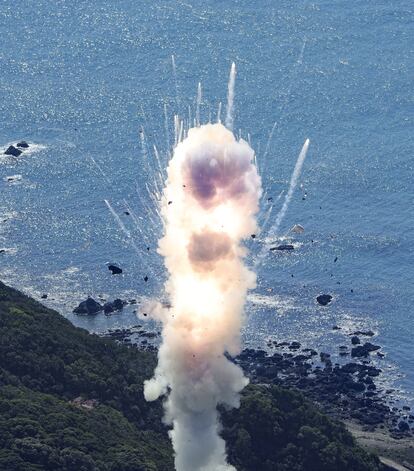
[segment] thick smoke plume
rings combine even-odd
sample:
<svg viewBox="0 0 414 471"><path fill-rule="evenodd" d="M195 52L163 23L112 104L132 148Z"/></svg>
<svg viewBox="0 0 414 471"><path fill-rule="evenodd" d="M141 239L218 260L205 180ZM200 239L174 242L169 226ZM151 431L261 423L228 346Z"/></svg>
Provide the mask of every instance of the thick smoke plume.
<svg viewBox="0 0 414 471"><path fill-rule="evenodd" d="M261 181L254 164L254 152L244 140L236 141L234 134L220 124L208 124L188 130L188 137L178 144L169 163L167 180L163 196L162 216L165 223L165 235L159 242L158 252L164 257L169 276L166 287L171 307L154 309L152 314L163 322L162 342L158 356L158 364L153 378L145 383L145 398L151 402L162 395L168 396L165 403L166 423L173 425L170 433L175 453L175 466L177 471L229 471L235 469L226 462L225 443L219 435L220 427L217 409L218 404L234 407L239 407L239 392L249 383L240 368L226 358L225 352L235 356L241 349L240 332L244 319L243 311L247 290L255 288L256 276L243 263L247 253L242 241L257 232L256 215L261 194Z"/></svg>

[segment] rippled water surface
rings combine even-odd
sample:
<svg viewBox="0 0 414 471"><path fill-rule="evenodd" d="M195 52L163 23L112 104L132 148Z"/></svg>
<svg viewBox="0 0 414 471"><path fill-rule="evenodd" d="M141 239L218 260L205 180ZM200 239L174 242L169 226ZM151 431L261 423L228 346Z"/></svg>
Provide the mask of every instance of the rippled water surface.
<svg viewBox="0 0 414 471"><path fill-rule="evenodd" d="M0 6L0 148L25 138L32 148L17 159L0 158L0 279L39 298L44 293L48 294L47 304L58 309L77 324L94 331L138 323L131 307L113 317L78 318L71 311L87 294L108 299L162 296L164 269L155 251L162 229L145 186L153 179L155 165L153 146L157 146L163 166L173 137L173 115L177 112L188 118L188 106L194 118L198 82L202 82L201 120L216 119L219 101L225 106L228 74L232 60L237 64L235 129L254 146L267 195L263 200L262 217L273 200L272 222L281 206L295 162L306 136L312 141L300 181L280 230L283 236L294 223L303 224L305 232L292 238L296 250L289 253L269 252L258 269L258 289L249 295L245 343L263 345L267 338L298 340L305 345L336 352L338 344L349 344L348 333L361 328L375 330L374 343L380 343L387 358L375 361L384 366L384 380L397 386L408 398L414 398L413 300L413 164L413 4L408 1L298 1L204 1L178 2L40 0L35 2L3 0ZM137 251L109 212L104 200L108 200L134 238ZM314 299L320 293L332 293L334 301L327 307L319 307ZM122 276L111 276L106 263L117 263L125 270ZM263 237L248 242L253 255L259 252ZM124 212L131 209L140 227ZM276 129L265 153L273 123ZM145 153L149 156L152 167L146 166ZM166 106L168 135L165 126L164 106ZM170 56L175 55L175 74Z"/></svg>

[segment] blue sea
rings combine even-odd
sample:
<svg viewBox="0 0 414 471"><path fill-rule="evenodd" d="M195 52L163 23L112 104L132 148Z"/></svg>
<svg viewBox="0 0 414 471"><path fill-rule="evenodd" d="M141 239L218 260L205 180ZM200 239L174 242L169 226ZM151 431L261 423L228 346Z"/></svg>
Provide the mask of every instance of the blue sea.
<svg viewBox="0 0 414 471"><path fill-rule="evenodd" d="M163 297L165 270L155 249L162 230L151 194L151 187L158 171L154 145L160 156L160 166L164 168L174 136L174 114L193 120L199 81L202 87L201 121L216 120L220 101L225 112L229 72L232 61L238 66L235 93L235 132L250 142L255 150L266 194L262 202L261 222L273 203L270 226L281 208L298 155L306 137L311 143L300 179L275 242L292 242L294 252L268 252L258 267L258 288L248 296L244 345L265 346L268 340L294 340L337 356L339 345L350 345L350 332L371 329L376 333L371 341L382 346L383 360L374 355L372 361L383 369L382 381L407 403L414 404L414 286L413 92L414 60L412 1L294 1L185 1L95 0L81 1L57 0L1 0L0 9L0 150L24 138L31 147L16 159L0 155L0 279L39 299L46 294L45 304L57 309L76 324L95 332L139 323L131 307L114 316L78 317L71 312L88 294L98 299ZM251 262L267 240L265 231L249 243ZM316 297L324 292L334 297L327 307L318 306ZM112 276L106 264L121 265L124 274ZM302 224L304 234L288 233L293 224ZM124 231L107 206L106 199L124 226Z"/></svg>

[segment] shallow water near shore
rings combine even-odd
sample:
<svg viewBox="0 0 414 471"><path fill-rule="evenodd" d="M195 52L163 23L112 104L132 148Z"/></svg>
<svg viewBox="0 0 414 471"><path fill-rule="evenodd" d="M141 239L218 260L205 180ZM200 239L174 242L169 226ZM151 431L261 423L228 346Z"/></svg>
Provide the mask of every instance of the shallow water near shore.
<svg viewBox="0 0 414 471"><path fill-rule="evenodd" d="M253 143L266 192L262 207L264 213L274 199L273 219L284 201L276 199L286 188L305 137L312 141L300 181L280 230L282 236L296 223L304 225L305 232L282 241L295 244L293 252L269 252L258 267L258 288L248 296L244 345L265 346L268 339L298 341L307 346L338 354L338 345L350 345L349 334L357 330L374 330L372 342L381 345L385 358L373 357L373 361L384 369L383 381L414 406L413 293L413 181L412 100L413 52L410 42L413 6L406 0L395 4L351 1L345 4L321 2L256 2L252 8L241 2L150 3L127 0L80 3L41 1L34 4L6 1L0 7L0 33L3 45L0 57L1 120L0 149L25 138L31 149L15 159L0 157L0 250L0 279L40 299L47 292L46 304L59 310L74 323L95 332L139 323L131 305L114 316L76 317L71 310L87 296L144 300L152 296L161 296L165 272L155 249L163 228L145 208L150 204L145 187L149 173L144 166L139 129L144 128L147 151L155 144L164 159L173 138L173 113L187 115L190 104L194 117L198 81L202 83L201 119L205 122L217 115L218 103L226 101L228 72L232 61L237 63L235 130ZM108 200L133 236L138 250L134 249L109 212L103 200ZM318 305L315 298L322 293L332 294L333 300L326 308ZM137 230L127 212L129 205L139 217L144 231ZM111 276L106 264L115 262L124 269L123 275ZM253 255L259 252L264 241L260 236L248 243ZM265 158L269 134L276 120L277 124ZM167 110L169 133L165 132L164 104ZM8 176L22 176L11 183Z"/></svg>

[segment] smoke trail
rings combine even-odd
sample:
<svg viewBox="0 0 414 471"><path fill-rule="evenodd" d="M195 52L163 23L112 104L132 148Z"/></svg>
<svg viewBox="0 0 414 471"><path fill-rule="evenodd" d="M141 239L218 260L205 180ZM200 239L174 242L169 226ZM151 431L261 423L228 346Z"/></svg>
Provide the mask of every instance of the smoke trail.
<svg viewBox="0 0 414 471"><path fill-rule="evenodd" d="M221 114L222 106L222 102L219 102L217 116L217 123L221 123Z"/></svg>
<svg viewBox="0 0 414 471"><path fill-rule="evenodd" d="M192 112L191 105L188 105L188 119L189 127L194 127L191 125L192 121Z"/></svg>
<svg viewBox="0 0 414 471"><path fill-rule="evenodd" d="M105 180L107 184L108 184L111 188L112 184L107 175L103 170L102 168L90 154L87 155L92 162L97 168L102 176Z"/></svg>
<svg viewBox="0 0 414 471"><path fill-rule="evenodd" d="M119 227L126 237L128 241L138 254L140 254L139 248L137 247L130 231L126 228L121 219L112 206L109 202L108 200L104 199L104 201L108 209L112 215L115 221L118 225Z"/></svg>
<svg viewBox="0 0 414 471"><path fill-rule="evenodd" d="M217 409L218 403L233 407L239 407L239 393L248 383L240 368L226 358L225 351L235 356L240 350L240 329L244 321L243 309L247 290L255 287L256 277L243 263L248 251L241 243L257 230L256 215L261 194L261 181L253 164L254 152L244 140L237 141L232 133L221 124L208 124L189 130L187 138L178 144L169 163L162 213L165 224L165 235L159 242L158 252L164 257L169 276L166 287L172 306L168 309L159 307L152 309L152 315L163 322L163 340L158 353L158 364L153 378L145 383L144 394L149 402L163 395L168 396L165 403L166 421L173 426L170 433L175 453L175 466L177 471L228 471L235 469L226 462L225 443L219 435L220 428Z"/></svg>
<svg viewBox="0 0 414 471"><path fill-rule="evenodd" d="M296 187L298 179L300 175L302 167L306 157L309 145L309 139L306 140L302 148L294 168L291 178L288 191L285 197L285 199L282 207L278 213L275 222L269 231L269 236L276 236L279 229L281 223L287 211L290 202Z"/></svg>
<svg viewBox="0 0 414 471"><path fill-rule="evenodd" d="M295 80L298 71L298 67L303 63L303 58L306 45L308 39L305 37L298 57L292 69L288 83L289 85L285 94L285 97L282 103L280 110L280 115L278 120L274 122L266 144L265 151L263 156L263 160L266 161L266 157L269 152L274 133L278 125L282 120L284 116L285 108L289 98L290 98L291 90Z"/></svg>
<svg viewBox="0 0 414 471"><path fill-rule="evenodd" d="M169 131L168 118L167 105L168 104L164 103L164 119L165 119L164 123L166 138L166 146L168 154L170 154L170 135Z"/></svg>
<svg viewBox="0 0 414 471"><path fill-rule="evenodd" d="M235 79L236 77L236 67L234 61L231 67L228 85L227 106L225 122L226 127L233 132L233 124L234 102Z"/></svg>
<svg viewBox="0 0 414 471"><path fill-rule="evenodd" d="M281 223L283 221L294 192L296 188L298 180L300 176L303 164L306 158L310 140L306 139L297 160L291 177L288 191L285 197L283 205L276 217L276 220L267 233L270 238L276 237ZM269 244L265 243L258 255L254 258L254 262L253 266L256 267L263 261L265 256L269 249ZM279 195L276 201L279 200L283 193L283 190ZM271 213L271 210L268 217L267 215L266 225ZM266 233L263 230L263 235Z"/></svg>
<svg viewBox="0 0 414 471"><path fill-rule="evenodd" d="M197 94L196 111L196 126L200 126L200 109L202 98L202 91L201 84L199 81L198 86Z"/></svg>
<svg viewBox="0 0 414 471"><path fill-rule="evenodd" d="M175 57L173 54L171 57L172 64L173 76L175 89L177 112L178 110L180 105L179 94L178 85L177 70L176 66Z"/></svg>

